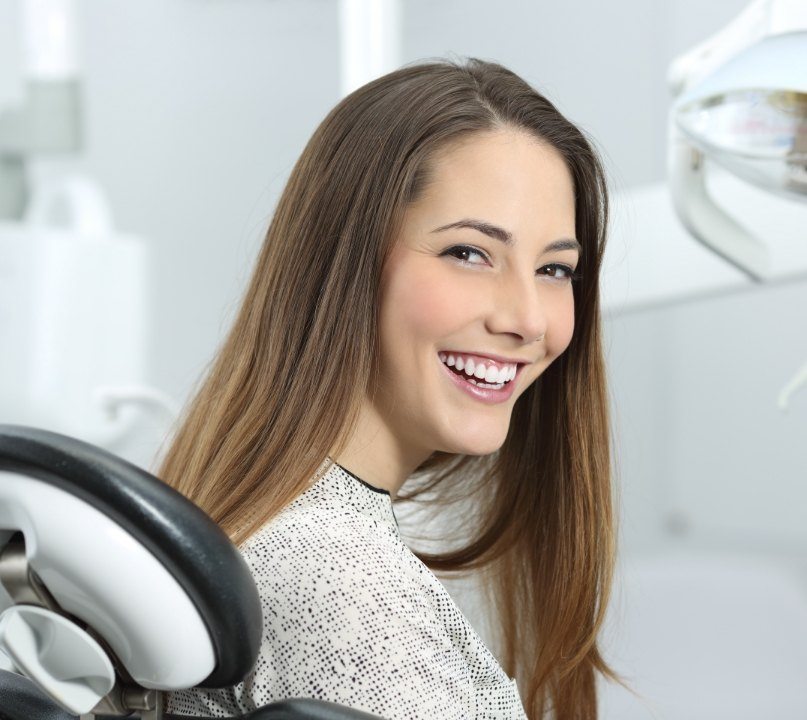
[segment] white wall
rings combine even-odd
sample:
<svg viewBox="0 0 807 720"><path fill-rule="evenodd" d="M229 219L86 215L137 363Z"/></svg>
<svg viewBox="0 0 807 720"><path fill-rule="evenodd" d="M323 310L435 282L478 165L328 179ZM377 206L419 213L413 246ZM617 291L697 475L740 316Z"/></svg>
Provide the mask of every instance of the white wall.
<svg viewBox="0 0 807 720"><path fill-rule="evenodd" d="M295 160L319 121L338 99L336 4L327 0L217 2L208 0L140 0L134 3L82 0L80 6L84 53L87 143L83 166L101 180L109 194L120 228L141 235L152 247L155 262L152 355L152 382L181 399L214 351L244 284L278 195Z"/></svg>
<svg viewBox="0 0 807 720"><path fill-rule="evenodd" d="M794 395L787 414L777 408L777 398L783 385L807 358L807 337L804 316L807 305L807 284L793 283L772 287L756 287L725 296L680 303L666 308L634 312L612 318L608 324L609 366L619 431L623 481L626 487L625 543L636 549L656 539L656 532L669 532L680 538L697 538L702 544L807 553L807 443L807 399L803 393Z"/></svg>

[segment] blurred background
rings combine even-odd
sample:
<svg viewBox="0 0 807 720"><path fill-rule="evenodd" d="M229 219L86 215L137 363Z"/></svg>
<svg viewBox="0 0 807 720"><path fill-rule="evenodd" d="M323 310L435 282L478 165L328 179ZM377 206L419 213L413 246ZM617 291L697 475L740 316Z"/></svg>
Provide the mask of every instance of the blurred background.
<svg viewBox="0 0 807 720"><path fill-rule="evenodd" d="M792 384L807 363L807 202L746 182L716 164L708 179L716 201L766 245L768 264L757 273L711 250L684 226L674 206L669 166L671 91L668 75L673 60L732 23L749 4L744 0L516 1L404 0L372 27L370 5L332 0L172 0L41 2L2 0L0 8L0 189L6 186L0 238L0 420L49 427L100 444L146 468L153 468L161 442L225 335L286 177L313 130L348 88L403 63L435 56L475 56L507 65L544 93L594 140L606 163L613 199L611 231L602 283L620 521L619 567L604 639L605 657L638 693L602 683L603 718L733 719L807 719L807 391ZM486 632L471 587L447 584L470 617Z"/></svg>

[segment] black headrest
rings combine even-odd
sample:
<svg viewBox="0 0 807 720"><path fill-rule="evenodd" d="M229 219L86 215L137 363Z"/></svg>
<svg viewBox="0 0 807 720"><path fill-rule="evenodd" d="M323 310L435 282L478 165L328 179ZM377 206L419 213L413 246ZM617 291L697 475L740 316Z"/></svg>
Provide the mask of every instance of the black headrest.
<svg viewBox="0 0 807 720"><path fill-rule="evenodd" d="M217 658L216 669L199 685L205 687L226 687L240 682L256 663L262 635L262 613L257 589L246 562L221 528L189 500L146 471L96 446L61 434L25 426L0 425L0 469L34 477L58 487L85 501L118 523L152 553L184 589L206 624Z"/></svg>

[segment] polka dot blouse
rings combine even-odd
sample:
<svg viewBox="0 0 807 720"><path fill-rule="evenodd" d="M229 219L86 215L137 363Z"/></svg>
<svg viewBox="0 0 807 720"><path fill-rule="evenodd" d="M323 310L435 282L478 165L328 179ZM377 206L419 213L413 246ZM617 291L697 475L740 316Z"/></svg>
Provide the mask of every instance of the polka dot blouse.
<svg viewBox="0 0 807 720"><path fill-rule="evenodd" d="M508 677L439 580L402 542L389 491L375 488L327 458L314 479L314 484L239 548L253 573L261 598L264 621L262 645L255 668L240 684L226 689L193 689L165 693L167 711L181 715L223 717L238 716L281 699L307 697L327 700L394 720L527 719L514 680Z"/></svg>

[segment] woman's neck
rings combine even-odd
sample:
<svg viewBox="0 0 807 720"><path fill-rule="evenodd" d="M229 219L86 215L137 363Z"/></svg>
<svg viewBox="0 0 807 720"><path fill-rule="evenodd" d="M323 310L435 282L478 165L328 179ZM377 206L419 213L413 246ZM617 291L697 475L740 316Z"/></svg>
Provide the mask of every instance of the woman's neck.
<svg viewBox="0 0 807 720"><path fill-rule="evenodd" d="M393 435L387 425L370 404L365 402L359 415L359 419L347 444L339 453L329 453L332 459L370 485L387 490L394 499L407 478L430 456L433 451L410 446L400 438Z"/></svg>

